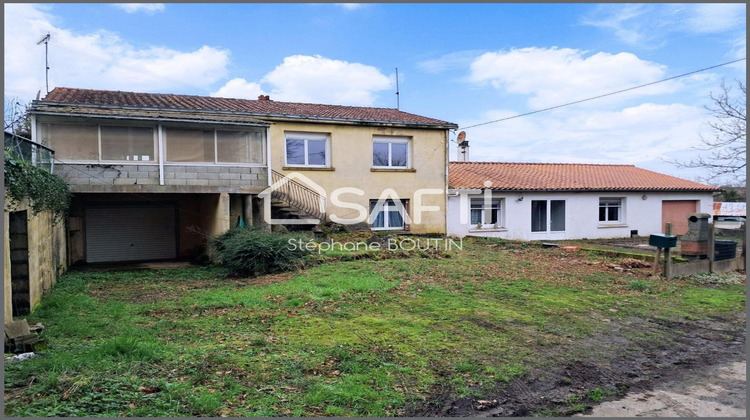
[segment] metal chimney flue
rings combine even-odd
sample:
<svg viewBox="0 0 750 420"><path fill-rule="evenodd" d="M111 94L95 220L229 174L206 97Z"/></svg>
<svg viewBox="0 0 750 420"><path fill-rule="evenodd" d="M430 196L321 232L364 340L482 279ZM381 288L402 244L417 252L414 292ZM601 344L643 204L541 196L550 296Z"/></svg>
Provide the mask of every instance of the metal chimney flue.
<svg viewBox="0 0 750 420"><path fill-rule="evenodd" d="M458 135L457 139L458 145L458 161L463 162L469 162L469 143L466 139L466 135L465 131L461 131Z"/></svg>

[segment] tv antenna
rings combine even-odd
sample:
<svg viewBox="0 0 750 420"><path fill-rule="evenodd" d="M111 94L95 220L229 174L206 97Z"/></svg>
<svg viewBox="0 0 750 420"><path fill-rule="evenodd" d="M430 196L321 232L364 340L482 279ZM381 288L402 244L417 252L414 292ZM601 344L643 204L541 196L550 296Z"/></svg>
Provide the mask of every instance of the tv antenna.
<svg viewBox="0 0 750 420"><path fill-rule="evenodd" d="M48 57L48 43L51 37L49 32L36 44L39 45L44 42L45 46L45 72L46 90L48 94L49 92L49 84L48 77L50 66L49 68Z"/></svg>
<svg viewBox="0 0 750 420"><path fill-rule="evenodd" d="M399 83L398 68L396 68L396 82L397 88L396 92L397 104L397 110L400 109L400 100Z"/></svg>

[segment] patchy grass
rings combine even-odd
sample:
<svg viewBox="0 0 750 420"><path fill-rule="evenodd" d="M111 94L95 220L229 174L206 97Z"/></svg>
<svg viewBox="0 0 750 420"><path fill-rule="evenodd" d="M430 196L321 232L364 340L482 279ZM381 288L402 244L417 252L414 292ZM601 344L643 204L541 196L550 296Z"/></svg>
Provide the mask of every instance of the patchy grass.
<svg viewBox="0 0 750 420"><path fill-rule="evenodd" d="M607 331L611 321L643 317L670 320L705 319L743 312L745 305L744 282L705 283L689 279L670 281L648 279L649 268L617 273L607 266L608 257L540 248L534 244L488 239L464 240L464 250L448 252L450 258L428 258L423 252L394 259L371 258L323 264L305 271L246 279L231 279L219 267L120 272L72 272L63 277L28 319L45 324L48 347L39 357L5 366L6 416L390 416L408 413L408 408L435 403L443 391L457 397L478 396L528 373L530 367L556 361L544 358L560 345ZM594 401L610 394L595 388L569 402L570 411L583 411L582 400Z"/></svg>

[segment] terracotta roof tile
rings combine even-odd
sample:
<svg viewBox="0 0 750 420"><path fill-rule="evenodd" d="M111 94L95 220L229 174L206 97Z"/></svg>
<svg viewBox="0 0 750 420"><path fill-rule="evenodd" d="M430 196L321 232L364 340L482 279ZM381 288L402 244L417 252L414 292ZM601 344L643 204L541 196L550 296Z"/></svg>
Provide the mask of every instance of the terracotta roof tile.
<svg viewBox="0 0 750 420"><path fill-rule="evenodd" d="M629 165L568 164L550 163L509 163L487 162L451 162L449 168L449 184L451 188L472 189L486 188L485 181L490 181L492 190L531 191L706 191L718 191L718 188L655 172Z"/></svg>
<svg viewBox="0 0 750 420"><path fill-rule="evenodd" d="M457 128L456 124L405 112L396 109L301 103L282 102L271 100L253 100L169 94L125 92L58 87L49 92L40 103L75 105L104 106L123 108L137 108L240 113L267 119L278 118L294 118L339 121L373 122L412 125L433 126L437 128Z"/></svg>

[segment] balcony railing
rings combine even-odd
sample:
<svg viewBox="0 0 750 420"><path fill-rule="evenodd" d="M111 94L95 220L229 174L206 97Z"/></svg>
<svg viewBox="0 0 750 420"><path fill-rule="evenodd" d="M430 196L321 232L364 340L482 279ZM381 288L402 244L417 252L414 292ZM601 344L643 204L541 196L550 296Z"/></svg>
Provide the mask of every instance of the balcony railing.
<svg viewBox="0 0 750 420"><path fill-rule="evenodd" d="M4 147L12 151L23 160L31 163L35 166L52 173L54 169L54 150L48 147L32 141L26 138L9 132L5 132L4 137Z"/></svg>

